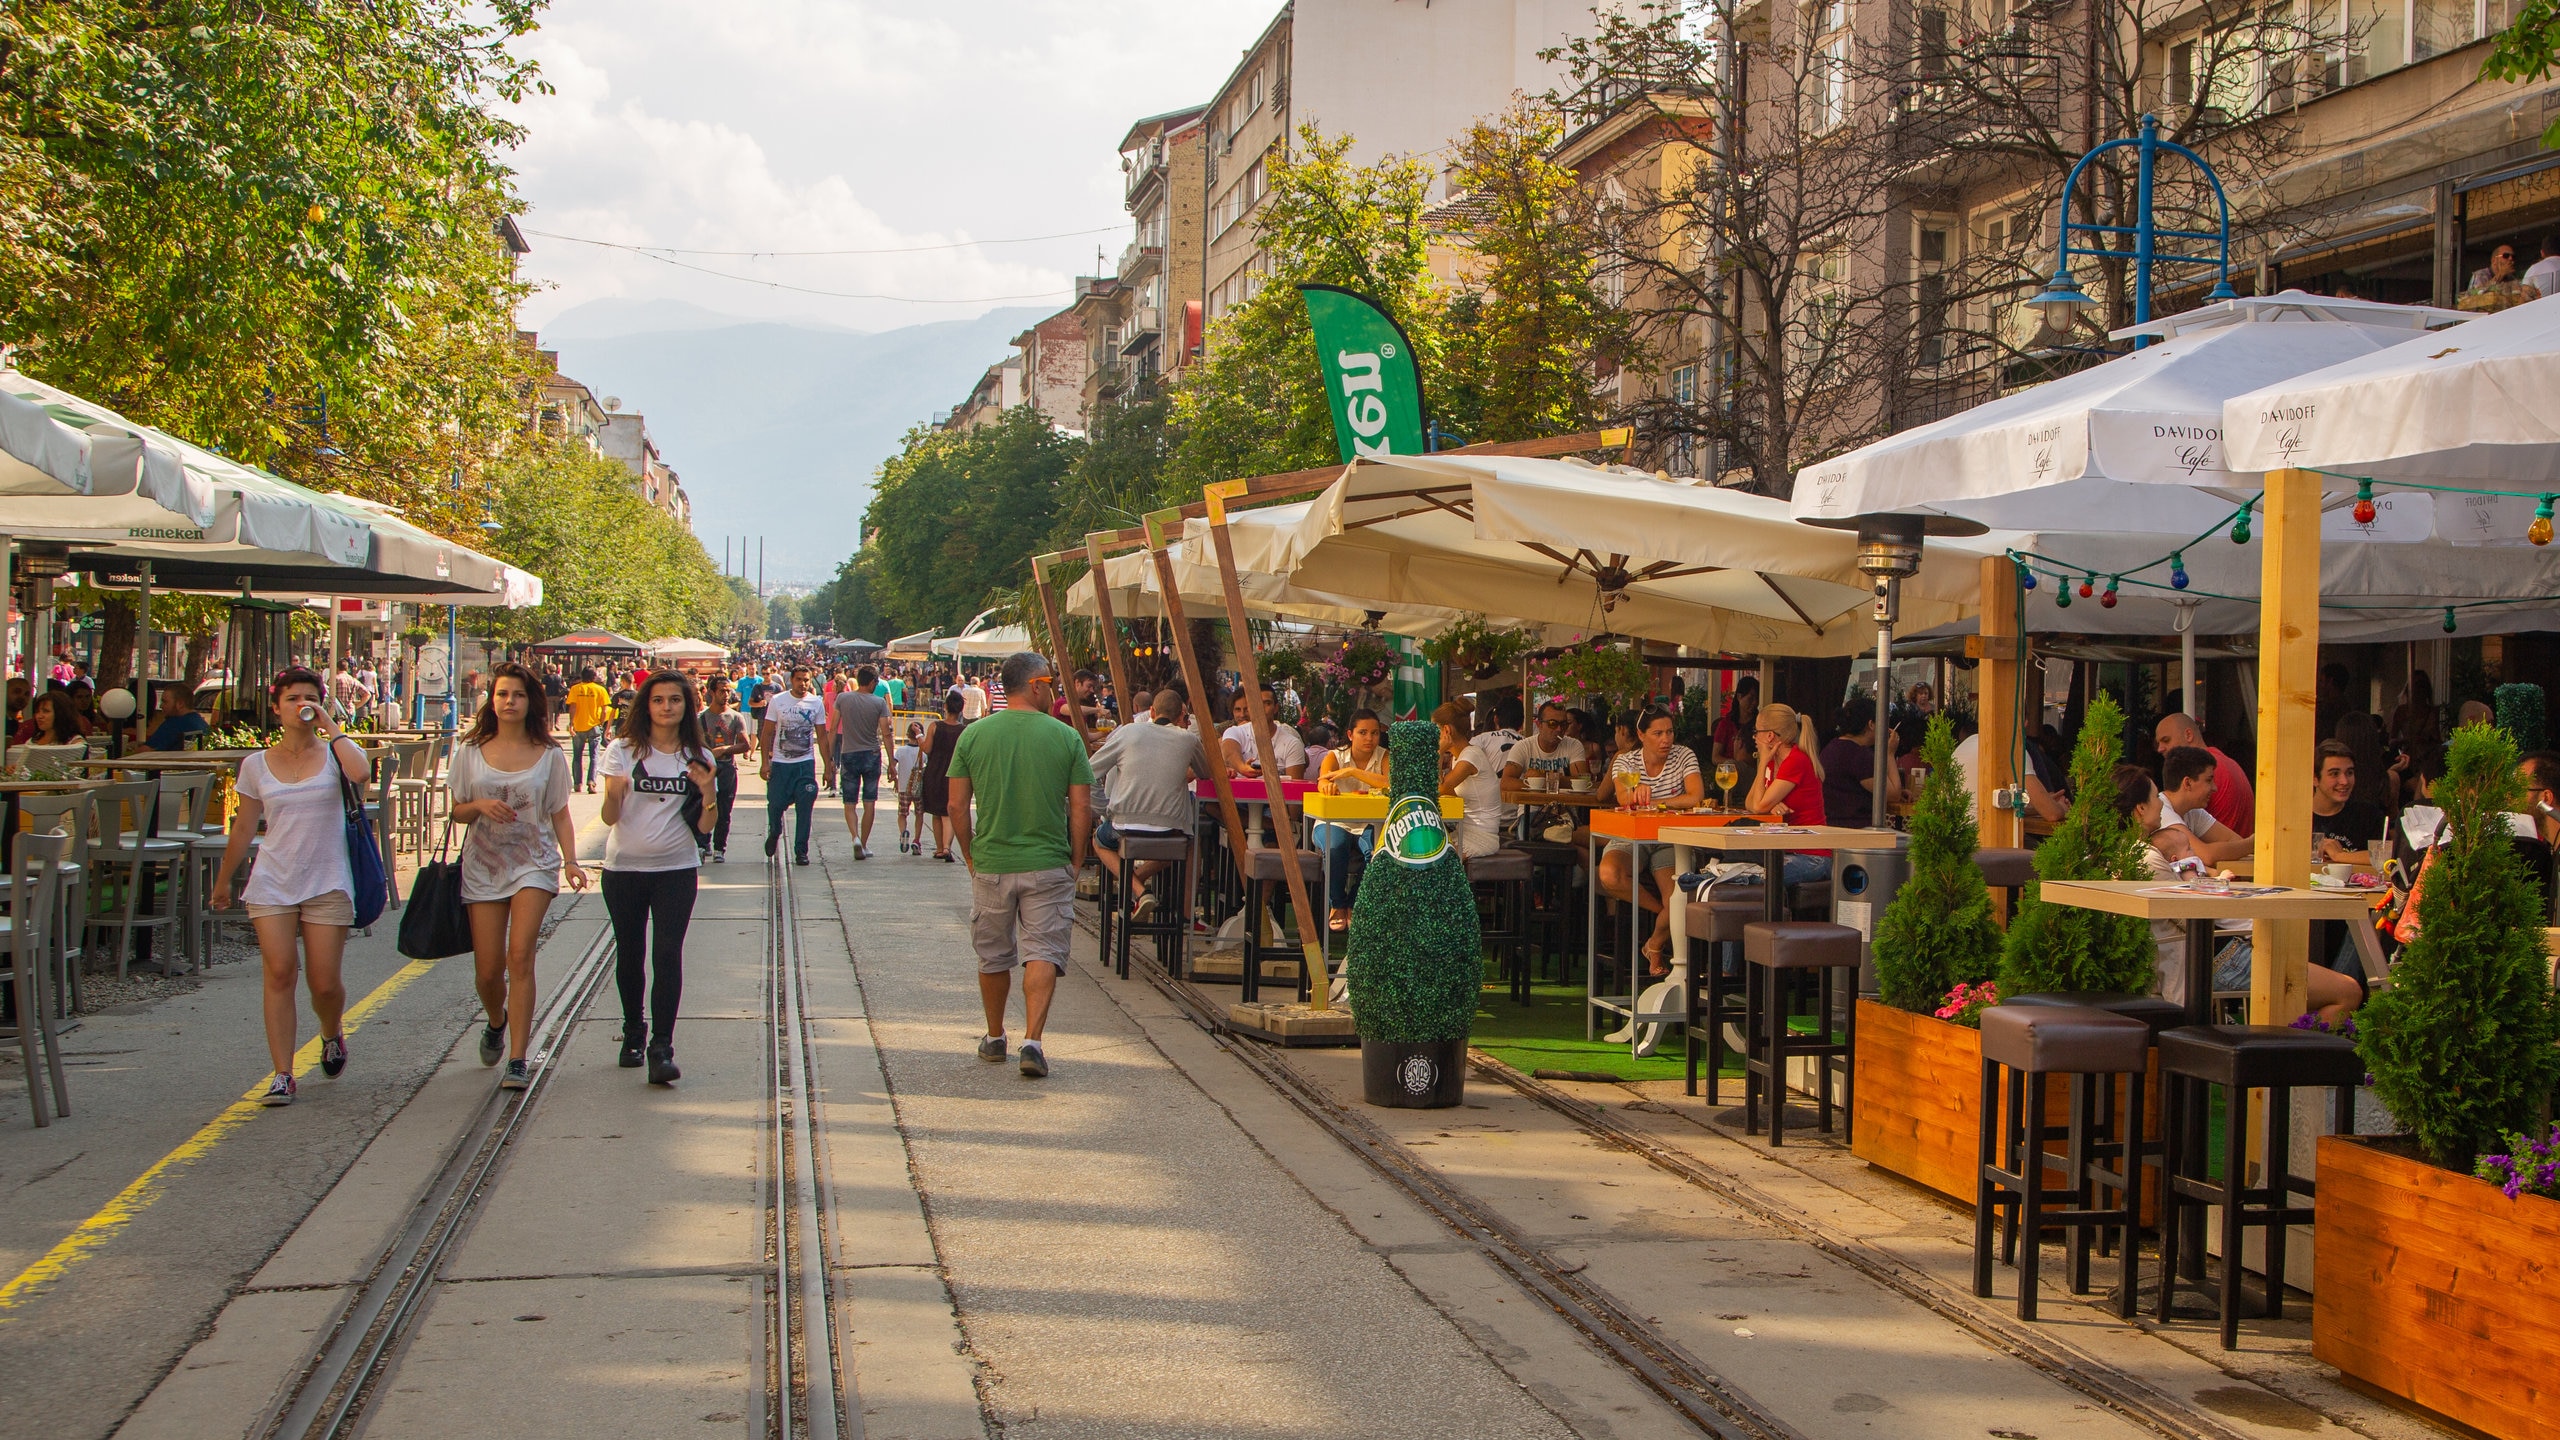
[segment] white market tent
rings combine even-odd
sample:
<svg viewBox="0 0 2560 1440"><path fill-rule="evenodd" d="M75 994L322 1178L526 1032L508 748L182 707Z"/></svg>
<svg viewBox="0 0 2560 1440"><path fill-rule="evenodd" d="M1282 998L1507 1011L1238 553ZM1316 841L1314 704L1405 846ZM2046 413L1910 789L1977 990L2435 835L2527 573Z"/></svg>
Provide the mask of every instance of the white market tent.
<svg viewBox="0 0 2560 1440"><path fill-rule="evenodd" d="M2424 337L2425 327L2465 320L2459 312L2285 293L2276 296L2225 301L2116 334L2160 336L2155 344L1859 448L1798 473L1792 513L1805 519L1837 519L1878 512L1922 510L1955 515L2005 529L2199 533L2262 488L2250 459L2224 459L2224 403L2234 397L2343 361L2362 359Z"/></svg>
<svg viewBox="0 0 2560 1440"><path fill-rule="evenodd" d="M933 652L928 648L939 635L938 627L894 638L886 643L884 649L888 658L895 660L916 660L928 658Z"/></svg>
<svg viewBox="0 0 2560 1440"><path fill-rule="evenodd" d="M2535 496L2560 490L2560 415L2551 398L2560 394L2560 306L2547 298L2467 321L2457 332L2280 378L2229 399L2220 414L2234 466L2261 471L2300 467L2328 473L2327 489L2353 491L2355 479L2373 478L2384 491L2397 482L2433 483ZM2436 529L2449 537L2512 545L2530 522L2532 502L2466 496L2433 497Z"/></svg>
<svg viewBox="0 0 2560 1440"><path fill-rule="evenodd" d="M1783 501L1630 471L1541 458L1497 456L1394 456L1353 466L1292 522L1277 510L1231 515L1229 529L1238 569L1286 576L1294 586L1381 607L1432 607L1517 617L1577 634L1618 633L1712 650L1785 655L1838 655L1862 652L1872 644L1870 583L1855 568L1855 537L1795 524ZM1905 622L1923 626L1952 622L1969 614L1985 540L1935 544L1920 576L1905 586ZM1187 532L1182 555L1194 564L1214 565L1203 531Z"/></svg>
<svg viewBox="0 0 2560 1440"><path fill-rule="evenodd" d="M667 637L648 642L643 649L654 659L671 662L700 661L725 661L730 653L727 648L707 641L686 637Z"/></svg>
<svg viewBox="0 0 2560 1440"><path fill-rule="evenodd" d="M936 639L931 642L932 653L955 658L1000 658L1033 648L1028 630L1022 625L1005 625L976 630L960 635Z"/></svg>

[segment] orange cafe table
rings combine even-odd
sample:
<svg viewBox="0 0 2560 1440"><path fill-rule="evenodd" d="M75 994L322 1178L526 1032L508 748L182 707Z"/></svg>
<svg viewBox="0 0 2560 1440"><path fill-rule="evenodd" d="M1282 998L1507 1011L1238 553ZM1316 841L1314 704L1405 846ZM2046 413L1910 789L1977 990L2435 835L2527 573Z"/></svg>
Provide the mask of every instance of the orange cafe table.
<svg viewBox="0 0 2560 1440"><path fill-rule="evenodd" d="M1629 904L1628 944L1631 994L1604 995L1598 989L1599 885L1597 871L1604 841L1621 841L1631 846L1631 874L1636 885L1646 878L1647 849L1669 841L1664 830L1729 826L1742 819L1771 820L1776 817L1751 817L1744 812L1713 809L1685 811L1608 809L1593 809L1589 815L1590 850L1588 855L1590 882L1587 889L1586 984L1586 1040L1598 1039L1598 1015L1604 1012L1627 1020L1631 1046L1639 1043L1637 1020L1658 1021L1682 1016L1638 1016L1639 998L1642 993L1641 950L1644 911L1640 904ZM1677 947L1683 941L1675 929L1672 940Z"/></svg>

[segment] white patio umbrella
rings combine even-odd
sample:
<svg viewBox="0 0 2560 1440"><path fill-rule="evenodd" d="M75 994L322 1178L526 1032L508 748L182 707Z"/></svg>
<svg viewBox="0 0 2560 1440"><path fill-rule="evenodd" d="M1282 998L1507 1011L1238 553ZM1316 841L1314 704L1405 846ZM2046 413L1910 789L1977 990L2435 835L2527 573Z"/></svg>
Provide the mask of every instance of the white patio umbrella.
<svg viewBox="0 0 2560 1440"><path fill-rule="evenodd" d="M2156 344L1883 439L1799 472L1792 504L1798 518L1831 520L1888 511L1930 511L1967 517L1997 528L2195 532L2229 516L2238 501L2259 491L2258 465L2224 458L2225 401L2270 384L2422 340L2425 327L2464 320L2460 312L2308 296L2290 291L2271 297L2230 300L2115 334L2162 336Z"/></svg>
<svg viewBox="0 0 2560 1440"><path fill-rule="evenodd" d="M1286 575L1297 586L1378 606L1429 606L1510 616L1585 633L1617 633L1713 650L1790 656L1862 653L1873 639L1864 622L1873 592L1855 566L1855 537L1795 524L1784 502L1714 487L1658 480L1648 473L1535 458L1487 456L1396 456L1352 467L1291 525L1267 510L1233 515L1229 535L1239 569ZM1969 575L1986 540L1938 545L1906 592L1906 616L1919 625L1946 623L1966 615L1977 582ZM1196 563L1210 562L1205 544L1187 537L1185 555Z"/></svg>
<svg viewBox="0 0 2560 1440"><path fill-rule="evenodd" d="M1020 625L1006 625L971 631L965 634L931 640L931 648L934 653L955 658L998 658L1034 648L1027 628Z"/></svg>
<svg viewBox="0 0 2560 1440"><path fill-rule="evenodd" d="M2535 497L2560 490L2560 421L2551 400L2560 390L2560 305L2546 298L2469 321L2452 333L2302 372L2233 396L2221 411L2233 468L2254 471L2296 468L2327 473L2326 490L2352 492L2358 479L2371 479L2382 492L2396 485L2433 483ZM2536 500L2439 494L2431 498L2439 534L2488 543L2514 543L2525 534Z"/></svg>

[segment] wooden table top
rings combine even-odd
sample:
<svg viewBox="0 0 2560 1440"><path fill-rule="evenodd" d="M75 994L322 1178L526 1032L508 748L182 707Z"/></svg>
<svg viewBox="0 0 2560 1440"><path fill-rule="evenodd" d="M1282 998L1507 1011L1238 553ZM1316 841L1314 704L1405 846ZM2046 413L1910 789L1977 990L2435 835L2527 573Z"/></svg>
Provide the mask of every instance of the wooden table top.
<svg viewBox="0 0 2560 1440"><path fill-rule="evenodd" d="M1901 832L1860 827L1765 825L1747 827L1690 822L1664 828L1661 839L1677 844L1727 852L1763 852L1775 849L1792 850L1846 849L1851 850L1882 850L1899 848L1904 838Z"/></svg>
<svg viewBox="0 0 2560 1440"><path fill-rule="evenodd" d="M90 779L61 779L53 780L32 779L28 780L0 780L0 794L12 794L58 792L102 787L112 782Z"/></svg>
<svg viewBox="0 0 2560 1440"><path fill-rule="evenodd" d="M1654 841L1669 841L1671 830L1705 832L1711 829L1732 826L1736 820L1748 818L1765 820L1772 817L1750 817L1739 812L1596 809L1591 812L1589 828L1593 834L1612 839Z"/></svg>
<svg viewBox="0 0 2560 1440"><path fill-rule="evenodd" d="M2315 888L2276 888L2268 893L2219 895L2200 893L2181 883L2145 881L2044 881L2038 891L2049 902L2152 920L2345 920L2363 917L2386 892Z"/></svg>
<svg viewBox="0 0 2560 1440"><path fill-rule="evenodd" d="M1524 805L1558 805L1591 809L1615 806L1615 796L1596 788L1590 791L1557 790L1533 791L1524 787L1505 785L1501 792L1504 803Z"/></svg>
<svg viewBox="0 0 2560 1440"><path fill-rule="evenodd" d="M82 767L93 770L214 769L236 768L239 759L229 754L200 752L162 752L140 751L118 758L87 759L77 762Z"/></svg>

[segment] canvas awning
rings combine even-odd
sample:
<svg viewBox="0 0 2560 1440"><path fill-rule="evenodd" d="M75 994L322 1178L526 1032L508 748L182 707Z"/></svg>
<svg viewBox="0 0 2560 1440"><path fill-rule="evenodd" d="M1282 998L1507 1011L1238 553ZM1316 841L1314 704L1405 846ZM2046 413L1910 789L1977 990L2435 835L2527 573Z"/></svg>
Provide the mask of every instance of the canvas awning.
<svg viewBox="0 0 2560 1440"><path fill-rule="evenodd" d="M2242 458L2224 459L2225 401L2338 362L2373 356L2424 337L2424 328L2465 319L2459 312L2288 293L2227 301L2115 334L2160 336L2159 342L1807 467L1798 474L1792 507L1796 517L1834 519L1887 511L1931 511L1966 517L1997 528L2199 533L2259 489L2258 469Z"/></svg>
<svg viewBox="0 0 2560 1440"><path fill-rule="evenodd" d="M667 637L649 642L645 648L648 654L659 660L722 661L729 656L728 648L707 641L686 637Z"/></svg>
<svg viewBox="0 0 2560 1440"><path fill-rule="evenodd" d="M598 629L581 629L529 646L533 651L581 654L642 654L645 647L636 641L610 631Z"/></svg>
<svg viewBox="0 0 2560 1440"><path fill-rule="evenodd" d="M1020 625L1007 625L973 631L963 635L939 638L930 642L933 653L956 658L992 658L1009 656L1017 652L1033 649L1028 630Z"/></svg>
<svg viewBox="0 0 2560 1440"><path fill-rule="evenodd" d="M1466 612L1442 607L1380 607L1355 598L1301 588L1282 576L1240 569L1239 584L1248 612L1263 617L1381 631L1426 639L1439 634ZM1163 613L1161 583L1150 554L1140 551L1108 557L1105 564L1116 617L1124 620ZM1215 564L1198 564L1185 557L1196 534L1199 553L1207 553L1206 522L1195 518L1185 524L1186 544L1176 545L1170 558L1185 609L1209 616L1223 613L1224 589ZM1297 502L1232 517L1238 525L1250 520L1257 527L1287 528L1301 520L1312 502ZM1091 571L1067 588L1063 600L1067 614L1085 617L1099 616Z"/></svg>

